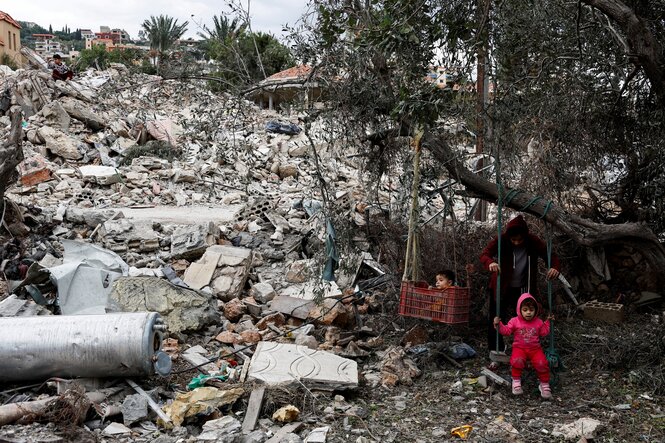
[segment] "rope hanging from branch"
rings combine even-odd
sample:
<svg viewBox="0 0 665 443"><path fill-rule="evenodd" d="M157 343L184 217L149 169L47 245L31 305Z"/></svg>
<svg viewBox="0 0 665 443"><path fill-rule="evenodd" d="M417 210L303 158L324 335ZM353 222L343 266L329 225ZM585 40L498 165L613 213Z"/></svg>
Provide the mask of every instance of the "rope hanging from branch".
<svg viewBox="0 0 665 443"><path fill-rule="evenodd" d="M421 143L424 132L422 128L418 128L411 142L414 151L413 164L413 180L411 198L411 208L409 218L407 244L404 268L403 281L416 281L420 280L420 254L418 224L419 216L419 202L420 168Z"/></svg>

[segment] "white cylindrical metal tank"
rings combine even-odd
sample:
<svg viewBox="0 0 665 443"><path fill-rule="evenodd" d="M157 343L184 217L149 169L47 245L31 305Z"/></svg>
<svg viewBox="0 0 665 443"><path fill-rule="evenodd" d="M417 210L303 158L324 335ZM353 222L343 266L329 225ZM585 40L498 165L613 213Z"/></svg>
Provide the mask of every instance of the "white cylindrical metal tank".
<svg viewBox="0 0 665 443"><path fill-rule="evenodd" d="M166 327L158 313L150 312L136 313L115 313L99 315L44 316L0 318L0 382L46 379L52 377L118 377L143 376L155 374L167 375L171 368L170 358L160 349Z"/></svg>

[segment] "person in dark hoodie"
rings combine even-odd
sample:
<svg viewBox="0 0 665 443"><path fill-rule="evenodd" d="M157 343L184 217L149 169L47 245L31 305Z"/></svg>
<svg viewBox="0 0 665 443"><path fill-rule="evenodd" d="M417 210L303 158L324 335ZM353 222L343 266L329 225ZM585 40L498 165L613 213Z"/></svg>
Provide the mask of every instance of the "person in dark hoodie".
<svg viewBox="0 0 665 443"><path fill-rule="evenodd" d="M505 351L503 337L499 337L499 349L496 349L496 331L494 327L494 318L496 314L497 275L501 272L500 305L500 317L502 321L507 322L509 317L516 309L518 298L524 293L534 294L537 299L539 293L537 285L538 267L538 258L542 259L547 266L547 246L539 237L530 233L528 226L522 215L518 215L508 223L504 232L501 236L501 257L498 257L498 237L493 238L484 249L479 258L484 268L492 272L488 286L490 305L488 319L488 328L487 337L489 350ZM551 262L551 267L547 272L547 279L557 278L559 274L560 264L558 257L552 251Z"/></svg>

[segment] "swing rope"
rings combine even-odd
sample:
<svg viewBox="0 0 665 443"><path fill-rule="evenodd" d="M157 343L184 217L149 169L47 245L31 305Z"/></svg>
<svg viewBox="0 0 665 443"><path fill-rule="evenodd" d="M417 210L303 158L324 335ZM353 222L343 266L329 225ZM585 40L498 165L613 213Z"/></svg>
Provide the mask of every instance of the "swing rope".
<svg viewBox="0 0 665 443"><path fill-rule="evenodd" d="M549 364L550 371L553 375L552 385L558 383L558 372L565 370L563 363L555 347L554 340L554 329L551 321L550 323L549 346L545 351L545 355ZM547 239L547 248L548 270L551 269L552 243L552 239L551 228L549 224L546 225ZM551 313L553 309L552 292L552 282L549 278L547 281L548 300L549 312ZM548 204L547 209L551 206Z"/></svg>
<svg viewBox="0 0 665 443"><path fill-rule="evenodd" d="M420 265L419 252L420 254L418 228L419 208L420 163L421 149L421 141L424 133L422 129L418 128L412 141L412 145L414 149L413 167L414 171L412 189L407 242L403 277L402 281L418 281L420 276Z"/></svg>

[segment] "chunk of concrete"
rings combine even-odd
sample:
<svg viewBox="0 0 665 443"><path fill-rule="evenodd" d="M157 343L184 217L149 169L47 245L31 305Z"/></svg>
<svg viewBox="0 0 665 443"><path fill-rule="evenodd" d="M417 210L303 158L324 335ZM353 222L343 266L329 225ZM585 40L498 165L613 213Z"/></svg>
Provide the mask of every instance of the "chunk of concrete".
<svg viewBox="0 0 665 443"><path fill-rule="evenodd" d="M80 121L90 128L96 131L103 129L107 126L107 122L105 118L94 112L90 108L87 104L79 100L69 97L64 97L60 99L60 103L66 112L72 117Z"/></svg>
<svg viewBox="0 0 665 443"><path fill-rule="evenodd" d="M169 332L177 332L197 330L218 320L213 300L211 295L173 285L166 280L155 277L129 277L116 280L109 298L109 310L129 312L156 311L160 313L166 320Z"/></svg>
<svg viewBox="0 0 665 443"><path fill-rule="evenodd" d="M106 248L115 252L149 252L158 250L160 246L158 234L148 225L144 223L133 223L127 219L122 218L117 220L109 220L103 223L98 232Z"/></svg>
<svg viewBox="0 0 665 443"><path fill-rule="evenodd" d="M88 148L85 143L64 133L61 131L47 126L43 126L37 130L38 136L45 141L46 148L54 154L69 160L77 160L81 159Z"/></svg>
<svg viewBox="0 0 665 443"><path fill-rule="evenodd" d="M130 426L135 423L143 420L148 417L148 402L146 398L139 394L135 394L126 396L120 408L123 416L123 422L126 426Z"/></svg>
<svg viewBox="0 0 665 443"><path fill-rule="evenodd" d="M56 127L63 131L68 131L71 122L71 118L66 111L58 101L54 101L49 103L48 103L41 109L40 113L45 119L48 126Z"/></svg>
<svg viewBox="0 0 665 443"><path fill-rule="evenodd" d="M85 224L88 226L93 228L102 223L112 218L118 218L117 214L118 210L104 210L86 209L75 207L67 207L65 214L65 220L71 223L78 224Z"/></svg>
<svg viewBox="0 0 665 443"><path fill-rule="evenodd" d="M98 184L107 186L121 181L121 177L116 168L108 166L94 165L84 165L79 168L83 180Z"/></svg>
<svg viewBox="0 0 665 443"><path fill-rule="evenodd" d="M596 437L596 433L602 426L601 422L592 418L585 417L579 419L572 423L556 425L552 432L552 437L562 437L566 440L577 440L581 438L588 439L593 439Z"/></svg>
<svg viewBox="0 0 665 443"><path fill-rule="evenodd" d="M190 288L198 290L209 285L215 270L216 269L221 256L219 253L207 250L201 259L194 263L191 263L185 272L183 280Z"/></svg>
<svg viewBox="0 0 665 443"><path fill-rule="evenodd" d="M356 362L324 351L316 351L303 346L262 341L258 343L256 350L251 360L248 378L261 381L269 385L287 384L299 380L303 383L321 389L331 390L356 388L358 384L358 371Z"/></svg>
<svg viewBox="0 0 665 443"><path fill-rule="evenodd" d="M216 229L212 222L207 224L193 226L181 226L175 229L172 235L171 242L171 254L173 259L178 259L183 258L189 260L199 259L214 242Z"/></svg>
<svg viewBox="0 0 665 443"><path fill-rule="evenodd" d="M202 442L233 443L237 443L240 441L241 423L231 416L226 416L221 418L207 421L203 426L201 434L197 437L197 441Z"/></svg>
<svg viewBox="0 0 665 443"><path fill-rule="evenodd" d="M276 295L274 288L268 283L261 282L255 284L250 291L250 295L257 301L262 303L266 303L274 299Z"/></svg>

